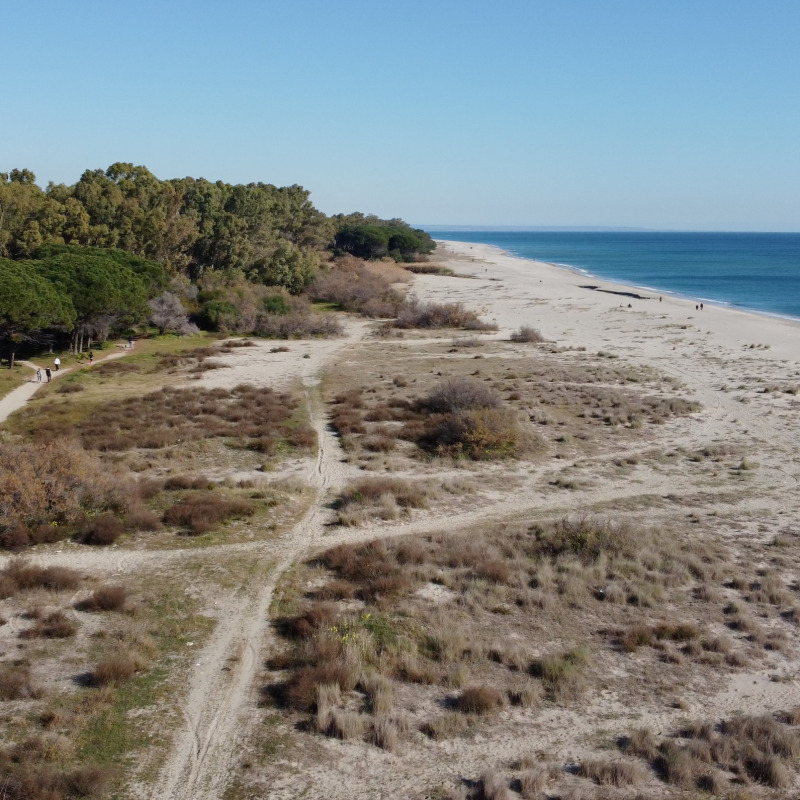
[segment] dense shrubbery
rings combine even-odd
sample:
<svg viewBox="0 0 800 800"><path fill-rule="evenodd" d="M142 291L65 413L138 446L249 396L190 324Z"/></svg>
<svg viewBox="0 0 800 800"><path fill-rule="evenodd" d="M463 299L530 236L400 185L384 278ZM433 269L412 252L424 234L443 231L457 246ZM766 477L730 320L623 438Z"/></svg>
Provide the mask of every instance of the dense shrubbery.
<svg viewBox="0 0 800 800"><path fill-rule="evenodd" d="M12 549L19 549L36 543L54 541L73 532L76 525L105 511L122 512L127 506L126 482L74 443L66 441L54 441L47 444L0 444L0 546Z"/></svg>
<svg viewBox="0 0 800 800"><path fill-rule="evenodd" d="M336 252L349 254L362 258L371 260L389 257L397 261L414 262L421 255L432 253L436 246L430 235L419 229L413 229L401 220L382 220L376 217L353 214L334 218L337 224L334 246Z"/></svg>

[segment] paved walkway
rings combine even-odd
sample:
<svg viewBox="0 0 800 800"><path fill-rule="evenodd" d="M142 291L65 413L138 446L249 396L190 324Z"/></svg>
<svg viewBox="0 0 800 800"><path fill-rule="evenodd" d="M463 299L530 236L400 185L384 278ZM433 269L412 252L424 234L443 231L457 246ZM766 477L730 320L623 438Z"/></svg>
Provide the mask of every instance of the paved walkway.
<svg viewBox="0 0 800 800"><path fill-rule="evenodd" d="M24 365L32 370L32 374L28 381L10 392L0 399L0 423L4 422L10 415L24 406L42 385L47 383L43 366L42 368L42 382L37 382L35 373L38 366L28 361L19 361L15 363ZM121 357L133 351L126 349L121 352L112 353L104 358L95 360L95 364ZM70 367L51 372L54 380L80 367Z"/></svg>

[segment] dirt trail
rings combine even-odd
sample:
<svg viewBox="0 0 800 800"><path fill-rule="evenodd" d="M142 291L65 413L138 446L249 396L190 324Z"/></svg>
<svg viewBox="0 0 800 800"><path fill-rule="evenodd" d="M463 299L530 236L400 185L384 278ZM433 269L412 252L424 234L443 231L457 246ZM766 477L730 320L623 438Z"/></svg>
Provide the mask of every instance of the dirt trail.
<svg viewBox="0 0 800 800"><path fill-rule="evenodd" d="M346 475L342 465L339 445L329 428L319 390L319 379L315 376L304 379L311 422L317 432L319 445L316 459L305 480L317 491L315 501L305 516L289 535L254 554L264 565L273 564L268 579L255 593L237 597L220 610L220 624L198 657L189 692L182 710L186 725L176 738L173 749L152 795L173 800L218 800L223 794L235 763L239 745L251 724L250 702L254 699L255 681L265 647L269 645L272 635L269 625L268 614L275 588L282 575L303 556L322 534L330 511L323 505L327 495L344 483Z"/></svg>

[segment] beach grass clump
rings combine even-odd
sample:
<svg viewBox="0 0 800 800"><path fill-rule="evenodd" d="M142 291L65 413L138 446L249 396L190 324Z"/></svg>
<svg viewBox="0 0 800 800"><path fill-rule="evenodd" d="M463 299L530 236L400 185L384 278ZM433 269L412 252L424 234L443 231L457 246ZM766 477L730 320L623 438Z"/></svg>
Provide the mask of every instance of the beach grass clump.
<svg viewBox="0 0 800 800"><path fill-rule="evenodd" d="M389 478L372 478L358 481L346 488L335 503L337 511L337 521L340 525L351 526L361 525L372 519L394 519L407 510L427 508L430 498L435 497L435 492L421 483Z"/></svg>
<svg viewBox="0 0 800 800"><path fill-rule="evenodd" d="M5 567L0 571L0 597L10 597L20 592L41 589L52 591L74 591L80 585L80 574L76 571L69 568L56 566L48 567L41 567L21 557L16 557L9 561Z"/></svg>

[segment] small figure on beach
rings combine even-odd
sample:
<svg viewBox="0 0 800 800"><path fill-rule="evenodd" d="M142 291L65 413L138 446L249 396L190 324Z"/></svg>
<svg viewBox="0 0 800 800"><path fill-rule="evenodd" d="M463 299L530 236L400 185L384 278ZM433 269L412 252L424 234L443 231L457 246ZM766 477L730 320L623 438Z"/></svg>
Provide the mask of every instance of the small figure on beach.
<svg viewBox="0 0 800 800"><path fill-rule="evenodd" d="M40 383L42 382L42 372L41 368L37 368L36 373L37 382Z"/></svg>
<svg viewBox="0 0 800 800"><path fill-rule="evenodd" d="M700 307L701 312L704 308L704 305L701 301L700 306Z"/></svg>
<svg viewBox="0 0 800 800"><path fill-rule="evenodd" d="M659 296L659 302L662 302L663 301L663 297L661 296Z"/></svg>
<svg viewBox="0 0 800 800"><path fill-rule="evenodd" d="M60 371L60 359L61 358L57 357L54 360L54 366L56 371Z"/></svg>
<svg viewBox="0 0 800 800"><path fill-rule="evenodd" d="M90 366L93 362L93 352L91 349L88 354L88 355Z"/></svg>
<svg viewBox="0 0 800 800"><path fill-rule="evenodd" d="M700 308L699 305L696 305L695 308L697 310L701 309Z"/></svg>
<svg viewBox="0 0 800 800"><path fill-rule="evenodd" d="M49 368L45 368L45 373L47 381L48 382L50 382L52 377L51 369L48 367Z"/></svg>

